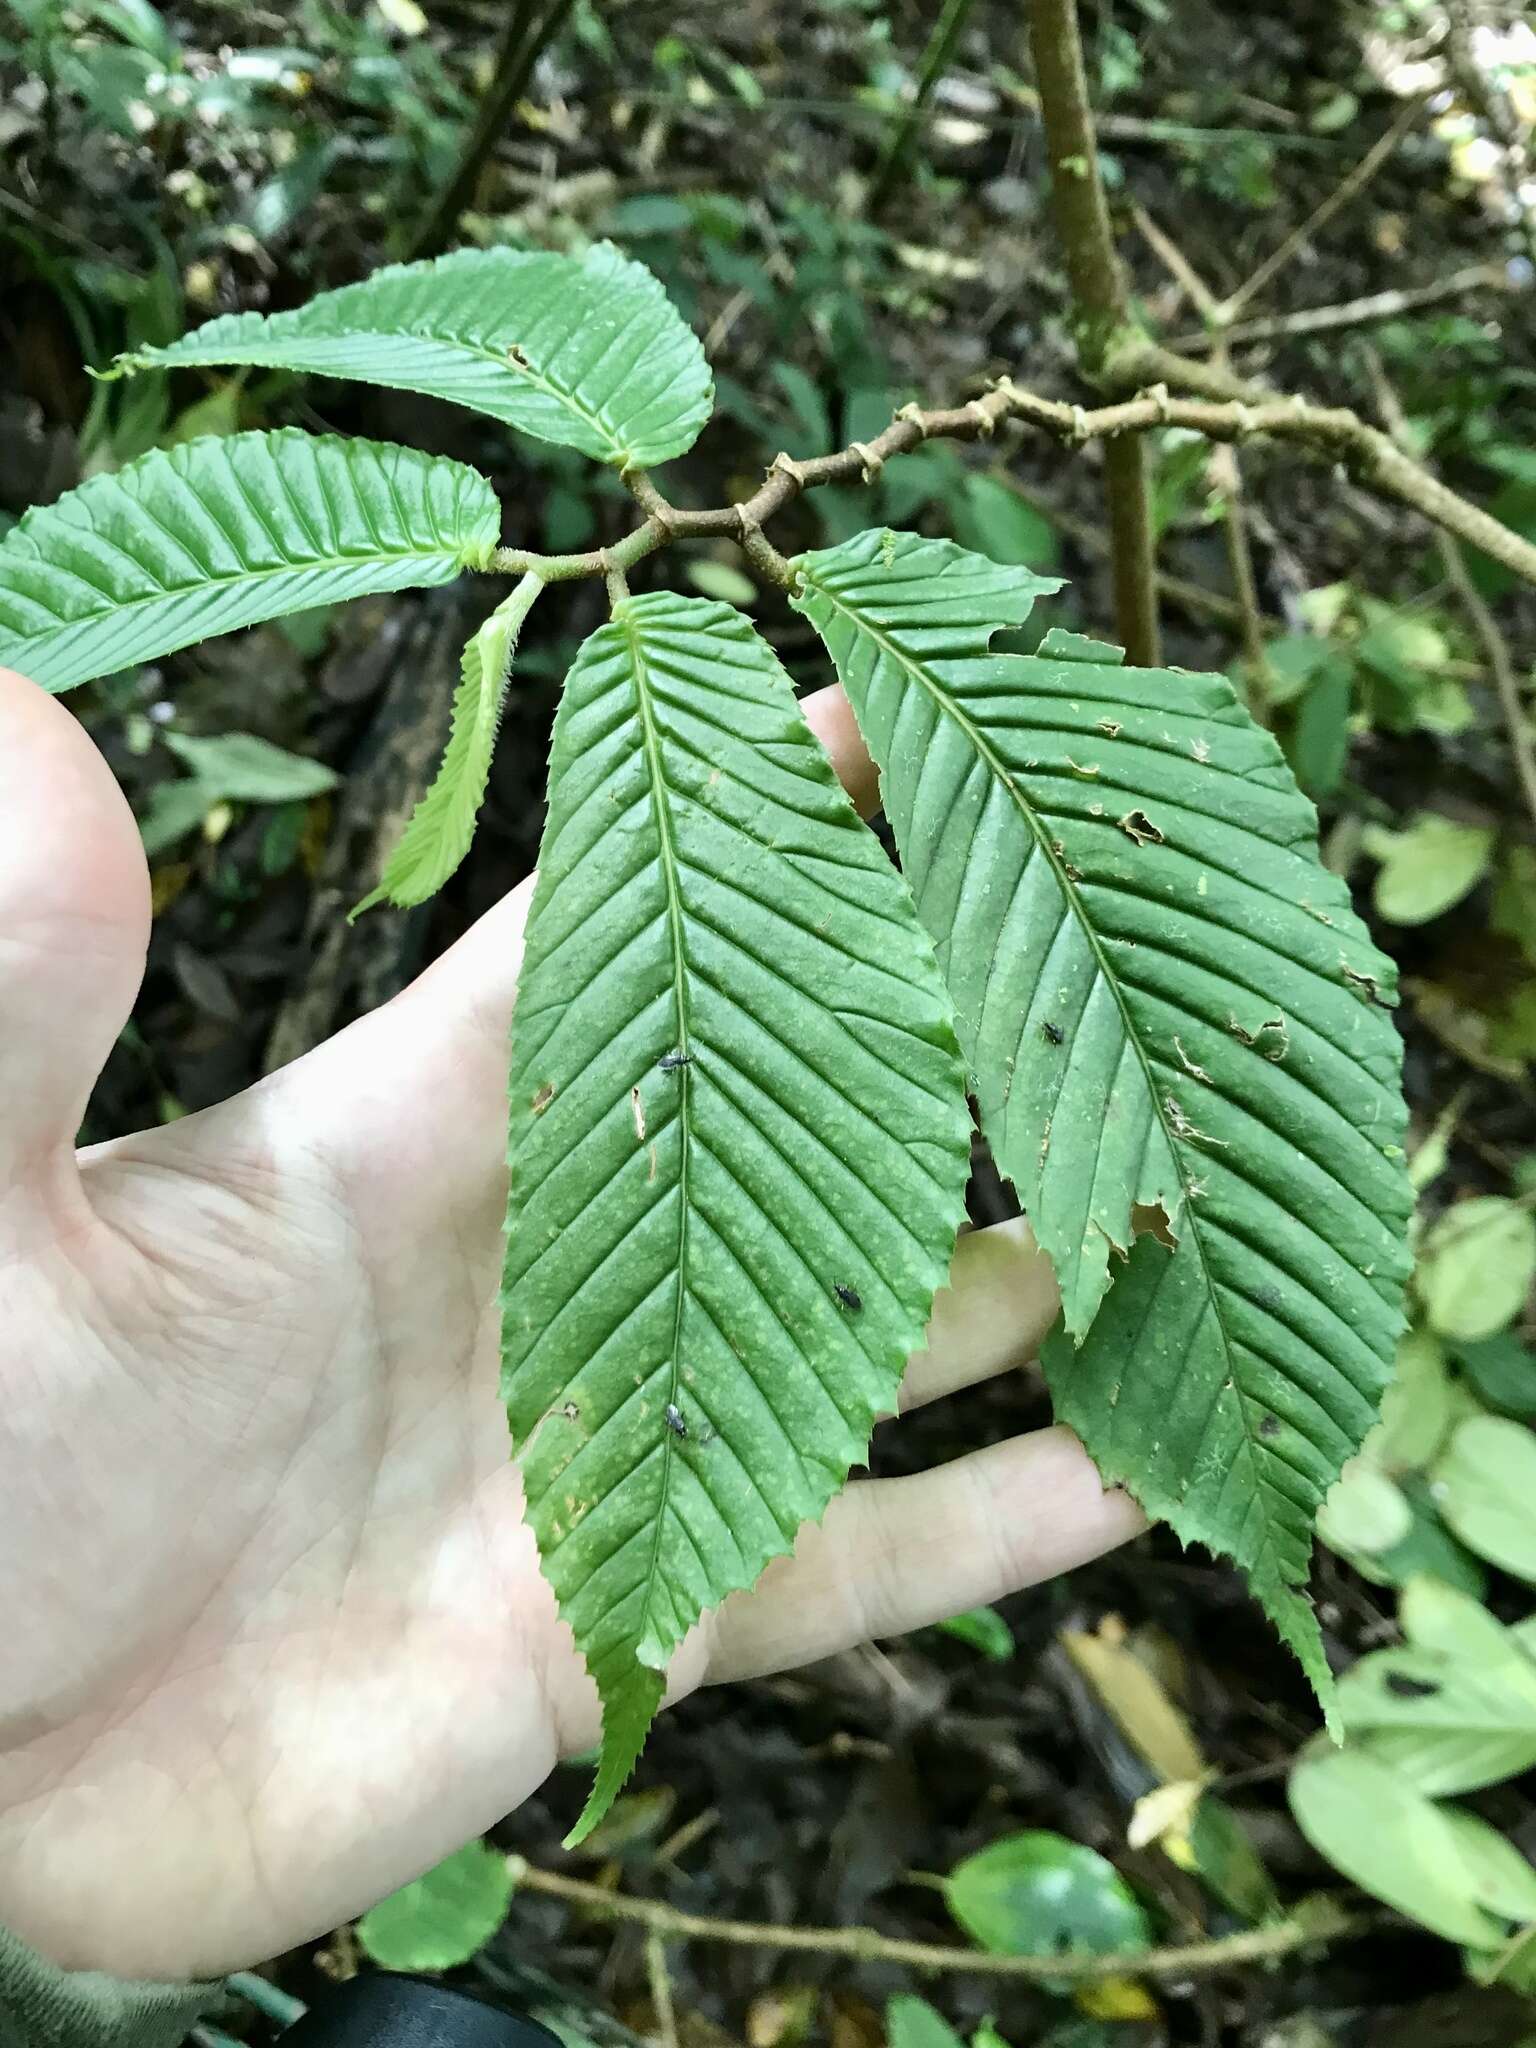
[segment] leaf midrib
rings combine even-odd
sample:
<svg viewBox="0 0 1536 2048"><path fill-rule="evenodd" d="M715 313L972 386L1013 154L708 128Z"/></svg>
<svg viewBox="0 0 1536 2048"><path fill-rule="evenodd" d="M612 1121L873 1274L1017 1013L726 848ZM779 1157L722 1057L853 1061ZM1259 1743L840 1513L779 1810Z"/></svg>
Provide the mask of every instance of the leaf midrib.
<svg viewBox="0 0 1536 2048"><path fill-rule="evenodd" d="M258 583L283 576L382 562L451 560L462 569L473 565L460 549L414 547L402 549L377 549L342 555L329 555L260 568L244 569L178 586L156 590L134 598L105 601L99 610L70 619L54 613L56 625L26 639L40 641L156 604L164 604L235 585Z"/></svg>
<svg viewBox="0 0 1536 2048"><path fill-rule="evenodd" d="M679 1146L676 1287L667 1394L668 1405L676 1405L685 1303L688 1298L692 1081L691 1037L689 1032L688 967L681 887L661 744L640 632L626 610L615 619L627 643L660 856L672 957L674 1009L677 1028L676 1049L685 1057L675 1070L680 1092L678 1107ZM676 1437L663 1418L661 1481L651 1549L644 1580L641 1613L648 1623L659 1573Z"/></svg>
<svg viewBox="0 0 1536 2048"><path fill-rule="evenodd" d="M865 632L955 723L1010 796L1047 863L1088 942L1097 968L1110 988L1127 1036L1133 1045L1159 1128L1182 1174L1184 1154L1169 1125L1152 1072L1149 1057L1097 933L1063 864L1009 769L974 722L930 674L902 646L802 566L802 575L859 630ZM1247 1412L1246 1398L1236 1380L1236 1357L1208 1260L1196 1214L1185 1184L1182 1210L1227 1360L1232 1369L1233 1391L1257 1493L1270 1491Z"/></svg>
<svg viewBox="0 0 1536 2048"><path fill-rule="evenodd" d="M296 340L346 340L357 337L424 341L487 362L509 377L516 388L520 380L532 385L586 423L608 446L613 456L629 462L634 452L619 436L614 424L605 413L585 405L574 391L557 384L546 372L518 365L506 354L448 329L425 327L363 328L331 336L295 334ZM159 366L156 356L143 355L130 359L139 367ZM362 377L354 381L370 382L384 389L394 388L384 379ZM194 362L202 351L189 351L179 357L182 362ZM228 361L235 359L219 351L207 360Z"/></svg>

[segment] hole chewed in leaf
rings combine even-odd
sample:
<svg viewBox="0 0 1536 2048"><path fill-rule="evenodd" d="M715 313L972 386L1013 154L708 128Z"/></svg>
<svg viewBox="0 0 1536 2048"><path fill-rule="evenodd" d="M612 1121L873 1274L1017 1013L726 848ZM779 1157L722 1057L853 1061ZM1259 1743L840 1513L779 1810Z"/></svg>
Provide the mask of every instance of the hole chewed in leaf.
<svg viewBox="0 0 1536 2048"><path fill-rule="evenodd" d="M1150 844L1160 845L1165 843L1165 835L1147 816L1142 809L1132 809L1117 820L1118 827L1139 846Z"/></svg>
<svg viewBox="0 0 1536 2048"><path fill-rule="evenodd" d="M1167 1250L1172 1251L1177 1248L1177 1239L1167 1212L1161 1202L1149 1203L1138 1202L1131 1206L1130 1219L1133 1239L1142 1236L1150 1237Z"/></svg>

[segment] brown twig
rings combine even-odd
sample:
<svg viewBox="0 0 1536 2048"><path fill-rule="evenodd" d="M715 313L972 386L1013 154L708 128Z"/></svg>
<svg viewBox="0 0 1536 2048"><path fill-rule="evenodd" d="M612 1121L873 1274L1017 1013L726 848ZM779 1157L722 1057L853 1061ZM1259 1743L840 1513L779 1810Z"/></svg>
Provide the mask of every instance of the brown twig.
<svg viewBox="0 0 1536 2048"><path fill-rule="evenodd" d="M1071 288L1077 353L1085 373L1093 381L1131 319L1127 281L1115 247L1099 165L1075 0L1028 0L1029 31L1049 163L1054 206ZM1111 440L1104 461L1117 631L1133 660L1152 667L1159 659L1155 548L1146 451L1138 438Z"/></svg>
<svg viewBox="0 0 1536 2048"><path fill-rule="evenodd" d="M1328 1901L1317 1900L1285 1921L1204 1942L1130 1952L1036 1956L997 1954L946 1944L919 1942L884 1935L874 1928L853 1926L813 1927L745 1922L690 1913L661 1902L633 1897L544 1869L514 1854L507 1861L516 1886L554 1897L601 1917L637 1923L662 1940L696 1939L733 1945L844 1956L856 1960L895 1963L923 1973L957 1971L1042 1982L1065 1981L1080 1983L1125 1976L1168 1979L1272 1961L1302 1949L1359 1932L1377 1924L1377 1919L1350 1916Z"/></svg>
<svg viewBox="0 0 1536 2048"><path fill-rule="evenodd" d="M1281 340L1295 336L1369 325L1482 290L1508 292L1514 288L1504 265L1480 264L1462 268L1424 285L1394 289L1329 306L1301 309L1284 314L1242 322L1214 331L1209 329L1176 336L1170 345L1178 350L1202 352L1214 349L1219 341L1234 346Z"/></svg>
<svg viewBox="0 0 1536 2048"><path fill-rule="evenodd" d="M1438 529L1434 538L1444 572L1483 651L1505 725L1518 780L1531 821L1536 825L1536 751L1511 652L1500 627L1471 577L1462 549L1452 535ZM1375 351L1368 349L1366 357L1383 420L1394 439L1401 443L1410 442L1410 428L1396 391Z"/></svg>
<svg viewBox="0 0 1536 2048"><path fill-rule="evenodd" d="M1211 476L1222 505L1227 556L1239 610L1244 657L1256 686L1249 709L1258 721L1268 723L1262 686L1269 667L1255 572L1247 528L1243 479L1235 449L1228 445L1213 451Z"/></svg>
<svg viewBox="0 0 1536 2048"><path fill-rule="evenodd" d="M1305 245L1366 187L1421 116L1428 96L1420 94L1406 103L1391 126L1306 220L1294 228L1223 303L1215 316L1219 325L1231 326L1245 307L1277 276Z"/></svg>
<svg viewBox="0 0 1536 2048"><path fill-rule="evenodd" d="M1243 438L1247 431L1295 441L1350 465L1359 481L1380 495L1412 507L1436 525L1494 557L1524 581L1536 583L1536 546L1449 488L1380 431L1346 408L1313 406L1297 395L1280 398L1264 387L1146 341L1129 342L1112 360L1112 381L1122 389L1165 385L1218 403L1210 413L1175 399L1171 416L1219 439ZM1233 433L1233 416L1221 408L1237 405L1238 432Z"/></svg>
<svg viewBox="0 0 1536 2048"><path fill-rule="evenodd" d="M1295 397L1282 397L1148 343L1136 343L1112 359L1117 380L1137 370L1150 388L1092 410L1024 391L1005 376L983 396L958 407L924 410L908 405L873 440L800 462L778 455L764 484L746 501L703 511L671 506L641 472L630 472L626 480L651 516L609 548L555 557L511 548L496 551L485 566L499 574L535 573L547 582L608 575L612 569L627 570L671 540L726 536L739 541L761 528L803 490L872 476L885 462L937 437L964 440L990 437L1004 421L1034 427L1072 448L1099 437L1112 442L1167 424L1189 427L1218 442L1238 443L1259 435L1290 442L1326 460L1348 462L1363 483L1496 558L1523 580L1536 585L1536 546L1443 484L1388 437L1347 409L1315 406ZM793 567L777 551L753 541L754 559L768 579L788 588L794 581ZM1202 395L1176 395L1168 388L1175 380Z"/></svg>

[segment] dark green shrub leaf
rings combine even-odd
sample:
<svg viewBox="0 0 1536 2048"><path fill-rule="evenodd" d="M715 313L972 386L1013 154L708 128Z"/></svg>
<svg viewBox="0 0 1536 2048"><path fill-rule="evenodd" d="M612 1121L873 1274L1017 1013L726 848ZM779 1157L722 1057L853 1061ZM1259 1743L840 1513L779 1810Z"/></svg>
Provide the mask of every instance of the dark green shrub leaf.
<svg viewBox="0 0 1536 2048"><path fill-rule="evenodd" d="M742 617L720 604L659 593L628 599L584 645L567 680L551 752L550 805L513 1026L509 1232L504 1301L505 1393L543 1563L603 1697L604 1757L578 1836L598 1820L627 1775L658 1703L669 1658L702 1610L749 1583L826 1506L887 1409L947 1271L968 1171L968 1121L948 999L904 884L851 809L771 653Z"/></svg>
<svg viewBox="0 0 1536 2048"><path fill-rule="evenodd" d="M365 1952L383 1968L409 1972L449 1970L468 1961L490 1939L504 1920L514 1887L505 1856L476 1839L373 1908L357 1923L356 1934Z"/></svg>
<svg viewBox="0 0 1536 2048"><path fill-rule="evenodd" d="M1477 1340L1451 1340L1447 1347L1481 1400L1489 1406L1521 1421L1536 1421L1536 1354L1513 1331L1505 1331Z"/></svg>
<svg viewBox="0 0 1536 2048"><path fill-rule="evenodd" d="M1152 1931L1144 1909L1111 1863L1091 1848L1049 1831L1031 1830L1008 1836L956 1865L945 1881L945 1898L958 1924L983 1947L995 1953L1026 1955L1100 1954L1139 1950L1151 1944Z"/></svg>
<svg viewBox="0 0 1536 2048"><path fill-rule="evenodd" d="M620 466L665 462L690 447L710 414L713 382L701 347L650 272L605 243L578 257L504 249L466 250L429 262L388 267L359 283L328 292L289 312L224 315L167 346L141 349L117 359L116 371L189 365L246 364L305 371L424 393L489 415L523 431Z"/></svg>
<svg viewBox="0 0 1536 2048"><path fill-rule="evenodd" d="M481 625L465 646L453 709L450 735L437 776L417 806L386 866L380 885L357 906L354 917L385 899L403 908L429 900L458 868L469 849L486 791L494 746L520 629L544 583L530 573Z"/></svg>
<svg viewBox="0 0 1536 2048"><path fill-rule="evenodd" d="M1051 634L1035 657L986 654L992 632L1022 622L1042 582L940 542L877 531L800 561L800 604L827 643L876 762L905 870L951 986L986 1130L1060 1279L1066 1330L1044 1353L1059 1415L1081 1434L1100 1468L1181 1533L1236 1557L1321 1691L1329 1678L1304 1585L1315 1509L1371 1424L1400 1328L1410 1190L1403 1165L1399 1043L1388 1012L1393 973L1354 917L1344 886L1317 862L1314 817L1270 737L1253 726L1223 678L1126 668L1075 636Z"/></svg>
<svg viewBox="0 0 1536 2048"><path fill-rule="evenodd" d="M449 582L466 566L483 567L499 538L499 507L487 480L465 465L394 446L286 431L200 440L149 454L114 474L99 475L51 505L30 510L0 544L0 659L54 692L172 652L195 642L306 608L366 594Z"/></svg>

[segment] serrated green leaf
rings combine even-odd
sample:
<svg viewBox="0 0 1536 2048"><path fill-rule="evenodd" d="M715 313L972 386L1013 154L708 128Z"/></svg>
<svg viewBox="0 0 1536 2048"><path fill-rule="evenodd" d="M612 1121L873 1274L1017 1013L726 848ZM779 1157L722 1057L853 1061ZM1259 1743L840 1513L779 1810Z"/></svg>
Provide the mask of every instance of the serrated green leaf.
<svg viewBox="0 0 1536 2048"><path fill-rule="evenodd" d="M505 1917L514 1887L506 1857L476 1839L373 1908L356 1924L359 1943L371 1959L386 1969L414 1972L447 1970L467 1962L494 1934Z"/></svg>
<svg viewBox="0 0 1536 2048"><path fill-rule="evenodd" d="M550 804L513 1025L509 1233L504 1298L504 1389L543 1565L597 1684L604 1707L604 1759L577 1837L598 1820L628 1774L660 1697L667 1661L701 1611L752 1581L838 1489L895 1392L947 1270L967 1178L968 1122L948 1000L904 883L853 813L771 653L743 618L721 604L656 592L627 600L582 649L568 678L551 749Z"/></svg>
<svg viewBox="0 0 1536 2048"><path fill-rule="evenodd" d="M305 371L423 393L481 412L530 434L620 466L657 464L690 448L711 413L712 379L700 345L652 273L605 242L578 258L544 252L465 250L432 261L390 267L287 312L223 315L165 347L142 348L118 358L114 372L193 365L246 364Z"/></svg>
<svg viewBox="0 0 1536 2048"><path fill-rule="evenodd" d="M1410 1192L1403 1165L1399 1043L1386 1010L1393 976L1316 855L1315 820L1270 737L1253 726L1223 678L1129 668L1054 636L1035 657L986 654L992 632L1021 623L1042 583L941 542L872 532L799 561L799 603L826 641L876 763L904 867L953 992L986 1132L1058 1274L1067 1331L1043 1353L1059 1415L1082 1435L1099 1467L1182 1534L1236 1557L1322 1692L1329 1677L1304 1585L1315 1509L1371 1424L1398 1337Z"/></svg>
<svg viewBox="0 0 1536 2048"><path fill-rule="evenodd" d="M417 806L385 868L381 882L351 913L353 919L383 900L404 908L425 902L441 888L468 854L486 791L495 743L520 628L544 584L529 573L472 635L462 657L460 682L453 701L451 732L438 773Z"/></svg>
<svg viewBox="0 0 1536 2048"><path fill-rule="evenodd" d="M97 476L53 504L31 510L0 544L0 660L55 692L292 611L366 594L449 582L466 566L483 567L499 538L499 507L487 480L465 465L394 446L283 430L200 440L149 454L115 473Z"/></svg>

